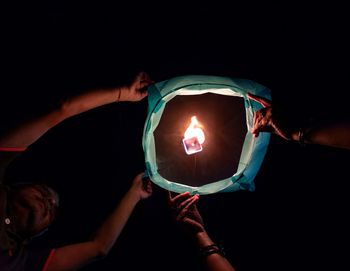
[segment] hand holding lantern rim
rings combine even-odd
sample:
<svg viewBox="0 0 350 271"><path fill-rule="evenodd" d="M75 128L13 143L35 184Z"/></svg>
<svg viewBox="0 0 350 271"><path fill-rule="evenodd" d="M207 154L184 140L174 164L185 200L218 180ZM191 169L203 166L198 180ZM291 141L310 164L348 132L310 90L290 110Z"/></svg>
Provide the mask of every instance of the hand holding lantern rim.
<svg viewBox="0 0 350 271"><path fill-rule="evenodd" d="M274 107L271 101L262 97L248 93L248 98L249 98L261 104L264 107L254 113L252 133L256 138L260 132L268 132L273 133L287 140L292 140L297 141L302 144L306 143L309 144L316 144L346 149L350 150L350 120L349 116L344 116L340 119L335 119L319 120L316 122L302 126L300 125L298 128L292 127L291 122L286 119L288 118L283 118L281 114L275 112Z"/></svg>
<svg viewBox="0 0 350 271"><path fill-rule="evenodd" d="M130 101L132 102L141 100L147 96L147 92L146 90L148 86L154 82L149 76L148 74L144 72L139 72L131 84L125 86L120 88L121 89L117 89L118 93L118 95L117 102L124 101Z"/></svg>
<svg viewBox="0 0 350 271"><path fill-rule="evenodd" d="M205 231L204 226L203 220L199 212L197 207L197 203L199 200L199 196L198 194L191 196L189 192L185 192L177 195L173 197L172 196L170 191L168 191L168 200L169 204L174 211L175 209L176 221L180 223L192 233L196 234L197 233Z"/></svg>
<svg viewBox="0 0 350 271"><path fill-rule="evenodd" d="M204 264L207 270L214 271L235 271L234 267L230 263L226 258L222 247L214 243L206 231L204 227L203 219L198 210L197 205L199 199L199 195L192 195L188 192L181 193L173 197L170 191L168 191L168 202L171 208L174 210L177 222L186 227L189 232L193 238L198 248Z"/></svg>
<svg viewBox="0 0 350 271"><path fill-rule="evenodd" d="M254 113L253 123L253 127L251 131L256 138L260 132L270 132L278 135L286 140L290 140L295 138L295 133L289 129L285 119L280 118L273 108L271 101L265 98L249 93L247 97L261 104L263 108L255 112Z"/></svg>

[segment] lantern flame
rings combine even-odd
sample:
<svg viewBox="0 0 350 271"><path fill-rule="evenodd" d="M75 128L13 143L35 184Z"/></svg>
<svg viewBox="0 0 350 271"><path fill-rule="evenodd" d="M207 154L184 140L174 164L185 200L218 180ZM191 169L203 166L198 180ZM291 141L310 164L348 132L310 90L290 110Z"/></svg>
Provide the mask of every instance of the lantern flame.
<svg viewBox="0 0 350 271"><path fill-rule="evenodd" d="M199 144L203 144L205 140L205 136L200 124L197 119L196 116L192 116L190 125L189 125L184 134L184 138L186 139L196 137L198 140Z"/></svg>

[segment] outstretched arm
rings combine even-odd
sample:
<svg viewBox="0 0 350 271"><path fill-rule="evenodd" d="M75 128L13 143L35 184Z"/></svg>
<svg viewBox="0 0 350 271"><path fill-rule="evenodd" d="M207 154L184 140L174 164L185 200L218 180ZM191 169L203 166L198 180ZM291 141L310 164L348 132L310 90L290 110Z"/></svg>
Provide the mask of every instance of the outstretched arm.
<svg viewBox="0 0 350 271"><path fill-rule="evenodd" d="M146 73L142 72L136 76L131 84L113 89L104 89L94 90L68 99L59 106L59 107L48 113L23 124L10 131L4 135L0 135L0 184L2 183L4 174L7 167L13 159L27 149L26 148L32 144L50 129L67 118L100 106L115 102L124 101L139 101L148 95L145 89L152 81Z"/></svg>
<svg viewBox="0 0 350 271"><path fill-rule="evenodd" d="M254 113L254 124L251 132L256 136L258 136L260 132L271 132L287 140L299 141L300 143L317 144L341 148L350 149L350 118L346 119L320 122L304 127L291 127L287 120L283 118L274 112L271 101L266 99L249 93L247 97L258 102L264 107L256 112Z"/></svg>
<svg viewBox="0 0 350 271"><path fill-rule="evenodd" d="M23 124L0 138L0 151L24 151L27 147L33 143L51 128L66 119L70 117L81 113L100 106L115 102L124 101L139 101L148 95L145 89L152 82L146 73L143 72L138 74L130 85L111 89L104 89L94 90L68 99L57 108L51 112L38 118Z"/></svg>
<svg viewBox="0 0 350 271"><path fill-rule="evenodd" d="M228 260L221 254L218 246L212 241L204 227L203 220L199 212L197 207L197 203L199 199L199 195L192 196L187 192L178 195L172 198L170 191L169 193L168 200L170 205L172 209L176 211L176 221L184 226L188 231L194 240L198 248L201 252L204 264L208 271L214 271L236 271L235 270Z"/></svg>
<svg viewBox="0 0 350 271"><path fill-rule="evenodd" d="M75 270L87 264L92 261L107 255L122 231L136 205L140 200L148 198L152 193L152 187L149 180L144 182L142 179L143 172L135 177L131 188L122 199L117 207L97 231L93 239L93 240L83 243L75 244L63 247L57 249L53 257L48 266L48 271L71 270Z"/></svg>
<svg viewBox="0 0 350 271"><path fill-rule="evenodd" d="M119 88L94 90L68 99L57 108L46 114L23 124L10 131L6 134L0 136L0 238L3 233L4 216L6 205L6 189L2 184L6 169L10 163L28 147L50 129L67 118L100 106L115 102L124 101L139 101L148 95L145 89L152 82L147 74L142 72L137 75L131 84Z"/></svg>

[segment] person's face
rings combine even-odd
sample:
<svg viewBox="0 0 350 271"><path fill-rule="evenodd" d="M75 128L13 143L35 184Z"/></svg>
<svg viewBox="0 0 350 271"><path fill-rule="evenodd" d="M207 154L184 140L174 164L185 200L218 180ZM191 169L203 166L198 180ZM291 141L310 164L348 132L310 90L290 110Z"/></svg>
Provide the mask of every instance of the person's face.
<svg viewBox="0 0 350 271"><path fill-rule="evenodd" d="M51 223L52 219L52 214L49 210L50 206L48 200L40 191L40 190L33 187L27 187L21 189L14 195L11 206L10 211L11 215L11 220L15 229L18 234L24 237L29 237L39 233L44 229Z"/></svg>

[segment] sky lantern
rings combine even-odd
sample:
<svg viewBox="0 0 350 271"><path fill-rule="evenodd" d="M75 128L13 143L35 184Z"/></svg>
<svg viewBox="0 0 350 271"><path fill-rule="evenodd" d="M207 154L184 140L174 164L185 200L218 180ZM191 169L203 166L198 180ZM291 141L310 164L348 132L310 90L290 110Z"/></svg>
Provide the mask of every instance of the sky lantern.
<svg viewBox="0 0 350 271"><path fill-rule="evenodd" d="M154 183L165 189L179 193L187 191L191 193L206 194L244 190L255 191L254 179L260 167L266 152L270 137L270 133L262 133L256 138L250 133L253 123L253 113L260 109L261 105L247 97L248 92L271 100L269 89L251 80L235 79L225 77L193 75L174 78L151 85L148 90L148 114L145 124L143 136L143 147L146 165L146 173Z"/></svg>

